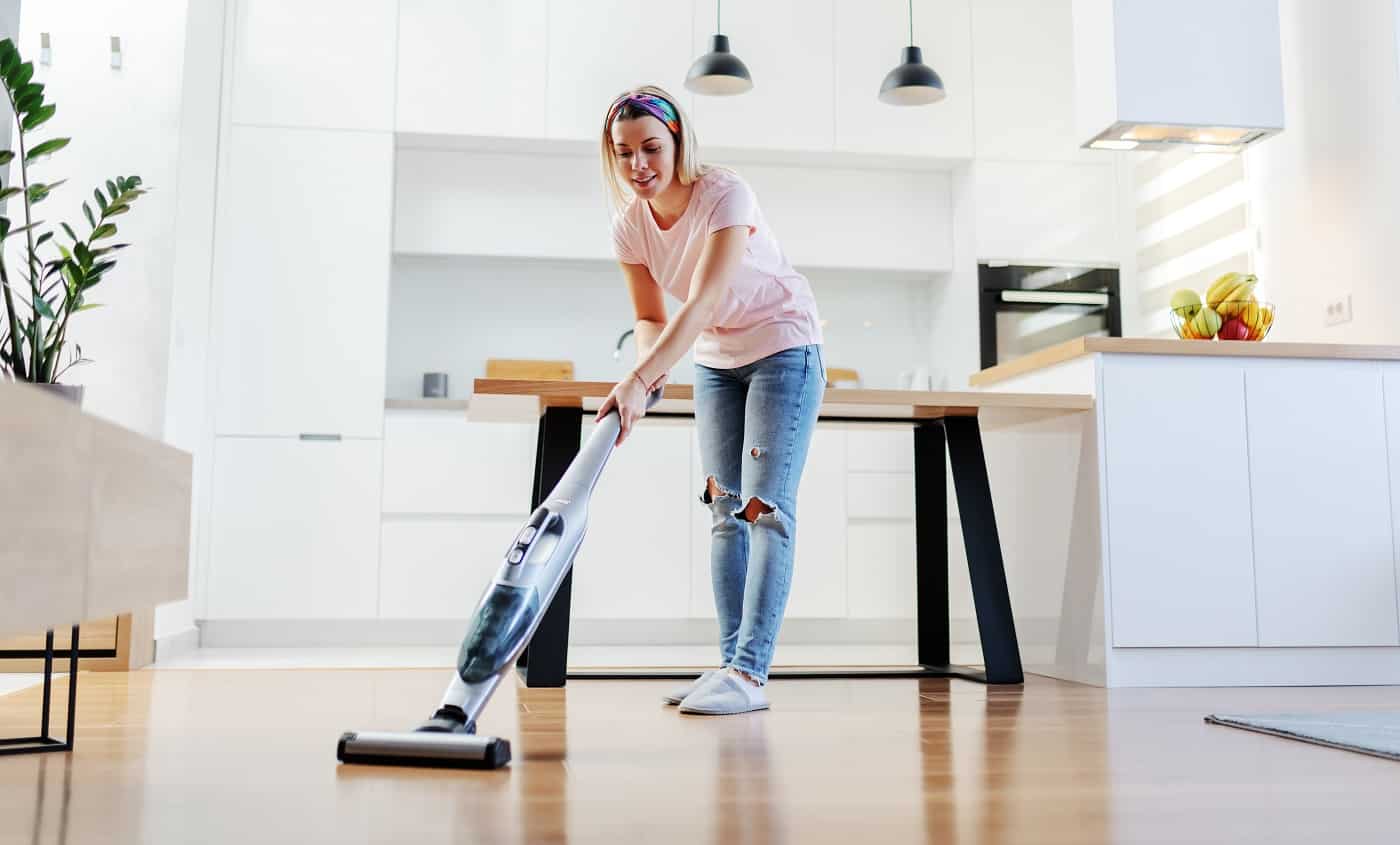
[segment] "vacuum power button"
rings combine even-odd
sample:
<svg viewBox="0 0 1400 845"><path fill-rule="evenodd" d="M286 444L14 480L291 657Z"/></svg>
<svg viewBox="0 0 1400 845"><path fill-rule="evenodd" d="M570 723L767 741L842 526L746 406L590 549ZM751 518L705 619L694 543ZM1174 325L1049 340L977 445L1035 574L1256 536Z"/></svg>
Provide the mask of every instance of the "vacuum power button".
<svg viewBox="0 0 1400 845"><path fill-rule="evenodd" d="M507 558L508 563L513 564L518 564L522 561L524 554L524 550L520 548L514 548L509 554Z"/></svg>
<svg viewBox="0 0 1400 845"><path fill-rule="evenodd" d="M518 543L523 546L528 545L535 536L538 529L534 526L526 526L520 533L517 539Z"/></svg>

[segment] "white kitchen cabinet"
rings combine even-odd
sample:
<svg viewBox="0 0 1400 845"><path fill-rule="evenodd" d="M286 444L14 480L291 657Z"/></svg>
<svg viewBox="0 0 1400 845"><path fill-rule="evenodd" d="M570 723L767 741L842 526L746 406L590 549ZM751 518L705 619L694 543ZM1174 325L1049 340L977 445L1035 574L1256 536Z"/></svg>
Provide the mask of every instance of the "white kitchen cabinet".
<svg viewBox="0 0 1400 845"><path fill-rule="evenodd" d="M847 426L847 470L852 473L863 472L901 473L912 474L914 467L914 438L911 424L883 424L877 425L852 423Z"/></svg>
<svg viewBox="0 0 1400 845"><path fill-rule="evenodd" d="M1248 402L1250 480L1253 497L1254 566L1257 580L1259 646L1375 646L1400 644L1397 628L1395 563L1388 467L1373 456L1386 454L1386 424L1381 369L1375 362L1258 361L1247 366L1245 380Z"/></svg>
<svg viewBox="0 0 1400 845"><path fill-rule="evenodd" d="M525 138L546 136L546 109L542 106L546 92L547 0L399 0L398 63L395 129L400 132L507 136Z"/></svg>
<svg viewBox="0 0 1400 845"><path fill-rule="evenodd" d="M916 548L916 534L913 520L892 520L888 521L853 521L848 525L846 540L847 571L846 575L847 617L854 619L913 619L917 617Z"/></svg>
<svg viewBox="0 0 1400 845"><path fill-rule="evenodd" d="M1391 502L1392 541L1397 583L1397 604L1400 605L1400 363L1387 363L1383 365L1383 388L1386 402L1385 415L1387 426L1387 445L1389 460L1389 487Z"/></svg>
<svg viewBox="0 0 1400 845"><path fill-rule="evenodd" d="M834 147L832 70L833 66L833 0L770 0L762 3L729 4L723 8L723 33L729 37L732 51L744 61L754 81L753 89L739 96L693 96L693 113L700 144L733 147L831 151ZM694 6L692 59L710 51L715 30L715 3L698 1Z"/></svg>
<svg viewBox="0 0 1400 845"><path fill-rule="evenodd" d="M912 520L915 515L913 468L911 463L907 471L899 473L883 472L851 472L846 478L850 501L849 514L852 519L901 519Z"/></svg>
<svg viewBox="0 0 1400 845"><path fill-rule="evenodd" d="M846 476L846 430L840 425L818 425L813 434L812 441L798 489L796 542L791 587L786 612L788 617L842 618L846 616L846 593L848 489L844 483Z"/></svg>
<svg viewBox="0 0 1400 845"><path fill-rule="evenodd" d="M389 619L468 619L482 593L495 577L525 517L523 512L516 517L480 516L426 519L388 516L383 522L379 579L378 617Z"/></svg>
<svg viewBox="0 0 1400 845"><path fill-rule="evenodd" d="M674 619L686 616L690 597L690 525L689 424L656 418L644 421L613 454L598 481L589 505L587 536L575 560L571 614L573 618L610 619ZM586 442L593 428L591 417L585 419L582 435Z"/></svg>
<svg viewBox="0 0 1400 845"><path fill-rule="evenodd" d="M836 2L834 74L836 147L839 151L959 158L970 158L973 153L973 97L969 0L914 0L914 43L922 49L924 61L940 75L948 94L945 100L935 104L913 107L890 106L877 100L879 89L886 74L900 63L902 48L909 45L909 4L888 0L872 3ZM813 87L826 83L812 80Z"/></svg>
<svg viewBox="0 0 1400 845"><path fill-rule="evenodd" d="M234 124L388 131L393 130L397 0L360 0L349 14L345 3L332 0L238 0L231 48L233 52L232 117Z"/></svg>
<svg viewBox="0 0 1400 845"><path fill-rule="evenodd" d="M309 441L280 438L215 438L211 539L208 575L208 619L288 619L371 618L375 615L379 550L380 442L375 440Z"/></svg>
<svg viewBox="0 0 1400 845"><path fill-rule="evenodd" d="M392 135L385 134L234 126L216 226L214 304L218 382L215 432L222 435L294 435L309 432L378 438L382 431L392 210Z"/></svg>
<svg viewBox="0 0 1400 845"><path fill-rule="evenodd" d="M1071 0L977 0L971 4L971 25L976 154L979 159L1016 160L1092 160L1097 153L1080 149L1074 126L1074 62Z"/></svg>
<svg viewBox="0 0 1400 845"><path fill-rule="evenodd" d="M1120 647L1165 646L1257 646L1255 623L1254 562L1250 525L1250 460L1246 430L1244 373L1236 361L1123 355L1103 361L1101 404L1104 429L1113 646Z"/></svg>
<svg viewBox="0 0 1400 845"><path fill-rule="evenodd" d="M534 423L468 422L461 412L430 410L392 410L385 413L383 512L389 514L519 515L522 521L529 514L538 425Z"/></svg>
<svg viewBox="0 0 1400 845"><path fill-rule="evenodd" d="M1117 265L1122 251L1116 239L1118 203L1113 161L1095 163L1054 161L1043 162L979 160L972 167L975 196L976 255L1026 263L1047 262L1089 262Z"/></svg>
<svg viewBox="0 0 1400 845"><path fill-rule="evenodd" d="M805 267L856 268L856 272L872 270L935 272L953 269L951 192L949 174L935 171L828 168L817 171L800 167L747 164L737 168L748 181L785 254L799 271Z"/></svg>
<svg viewBox="0 0 1400 845"><path fill-rule="evenodd" d="M585 4L569 0L550 0L546 95L543 106L547 116L548 137L596 141L612 100L625 90L643 84L657 84L679 100L683 108L689 109L692 100L682 84L692 57L692 9L690 3L652 2L645 0L597 0Z"/></svg>

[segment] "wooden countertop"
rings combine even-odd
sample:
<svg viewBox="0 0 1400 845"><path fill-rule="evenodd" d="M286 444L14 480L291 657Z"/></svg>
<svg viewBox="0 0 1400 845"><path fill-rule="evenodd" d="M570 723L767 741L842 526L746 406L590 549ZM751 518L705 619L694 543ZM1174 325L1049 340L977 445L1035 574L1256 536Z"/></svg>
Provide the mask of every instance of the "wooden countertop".
<svg viewBox="0 0 1400 845"><path fill-rule="evenodd" d="M969 382L972 387L983 387L1097 352L1127 354L1281 358L1308 358L1350 360L1400 360L1400 346L1276 342L1218 341L1135 338L1084 337L1062 343L984 370L970 377Z"/></svg>
<svg viewBox="0 0 1400 845"><path fill-rule="evenodd" d="M894 420L937 419L952 416L985 416L991 410L999 421L1018 415L1045 416L1089 410L1093 407L1093 398L1086 394L942 392L829 388L825 390L820 418ZM542 408L561 405L596 410L614 386L613 382L591 381L547 381L504 379L476 379L468 416L474 419L521 419L532 413L537 416ZM693 384L668 384L652 414L693 413Z"/></svg>

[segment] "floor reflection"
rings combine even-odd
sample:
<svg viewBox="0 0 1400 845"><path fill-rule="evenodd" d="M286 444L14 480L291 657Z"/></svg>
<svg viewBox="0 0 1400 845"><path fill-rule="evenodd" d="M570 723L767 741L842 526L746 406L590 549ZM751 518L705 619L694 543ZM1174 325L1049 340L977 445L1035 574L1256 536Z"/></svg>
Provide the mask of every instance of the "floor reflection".
<svg viewBox="0 0 1400 845"><path fill-rule="evenodd" d="M774 770L768 736L769 713L760 711L737 716L709 717L715 724L717 740L716 750L713 842L717 845L747 845L751 843L786 842L781 785Z"/></svg>

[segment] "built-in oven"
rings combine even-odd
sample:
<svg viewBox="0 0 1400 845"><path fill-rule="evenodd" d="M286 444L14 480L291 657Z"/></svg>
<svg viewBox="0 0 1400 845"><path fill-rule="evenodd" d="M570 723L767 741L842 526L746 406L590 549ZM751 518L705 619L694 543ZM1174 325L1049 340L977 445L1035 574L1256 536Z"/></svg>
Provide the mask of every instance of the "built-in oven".
<svg viewBox="0 0 1400 845"><path fill-rule="evenodd" d="M981 367L985 369L1065 341L1085 336L1121 336L1118 269L1114 267L1021 265L999 262L979 263Z"/></svg>

